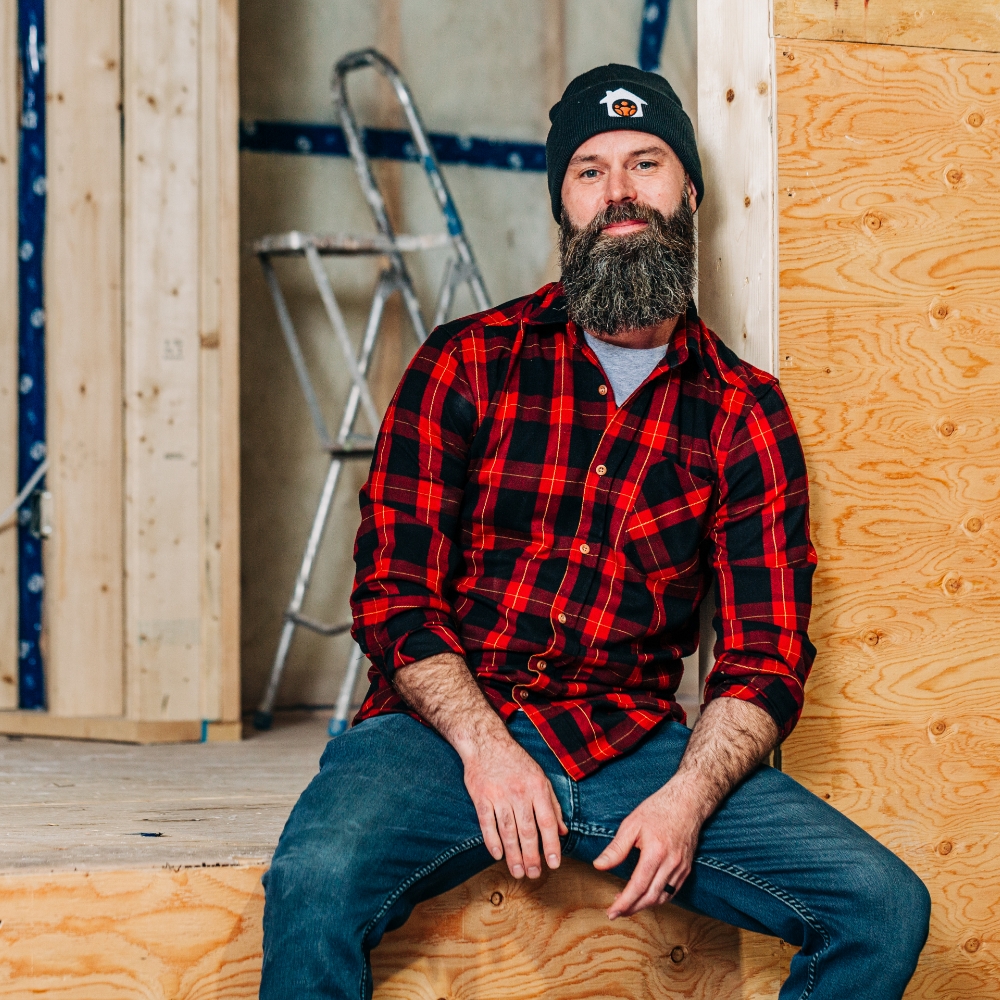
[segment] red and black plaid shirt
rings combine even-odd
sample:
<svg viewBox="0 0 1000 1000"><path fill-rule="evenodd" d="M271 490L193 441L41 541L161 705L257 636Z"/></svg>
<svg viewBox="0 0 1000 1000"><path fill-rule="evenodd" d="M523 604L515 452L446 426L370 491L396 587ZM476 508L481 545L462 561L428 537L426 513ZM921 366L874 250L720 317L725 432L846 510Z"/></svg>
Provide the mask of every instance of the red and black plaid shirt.
<svg viewBox="0 0 1000 1000"><path fill-rule="evenodd" d="M617 409L599 361L567 314L560 284L496 308L437 328L411 361L383 422L369 478L360 495L362 521L355 545L354 636L373 663L370 691L356 719L408 709L391 684L395 669L447 650L463 655L490 703L505 720L521 707L573 778L580 779L637 745L662 719L685 719L674 695L682 674L682 659L698 646L698 607L714 577L716 593L716 664L706 683L706 701L722 695L752 701L770 713L785 737L801 712L804 685L815 651L807 636L815 553L809 538L806 470L797 434L776 379L741 361L692 313L680 321L663 359L632 396Z"/></svg>

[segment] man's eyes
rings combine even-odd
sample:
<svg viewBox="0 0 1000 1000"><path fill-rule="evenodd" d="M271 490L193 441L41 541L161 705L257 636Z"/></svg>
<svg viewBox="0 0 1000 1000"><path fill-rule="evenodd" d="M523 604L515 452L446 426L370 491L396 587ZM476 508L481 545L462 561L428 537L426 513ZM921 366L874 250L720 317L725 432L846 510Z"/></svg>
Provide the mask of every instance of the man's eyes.
<svg viewBox="0 0 1000 1000"><path fill-rule="evenodd" d="M650 161L641 161L637 164L637 168L642 170L654 168L658 165L655 161Z"/></svg>
<svg viewBox="0 0 1000 1000"><path fill-rule="evenodd" d="M596 168L591 168L584 171L581 176L588 179L598 177L599 172Z"/></svg>

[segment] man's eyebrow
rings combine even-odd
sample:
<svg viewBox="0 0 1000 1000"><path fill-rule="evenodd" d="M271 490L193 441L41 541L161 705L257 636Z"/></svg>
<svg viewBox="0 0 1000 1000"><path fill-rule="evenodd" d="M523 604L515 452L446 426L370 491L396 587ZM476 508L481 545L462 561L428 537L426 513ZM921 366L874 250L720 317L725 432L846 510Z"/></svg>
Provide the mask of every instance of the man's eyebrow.
<svg viewBox="0 0 1000 1000"><path fill-rule="evenodd" d="M574 155L571 159L569 165L572 166L578 164L598 162L606 158L598 154L588 154L586 155ZM631 157L648 156L654 154L662 155L666 150L662 147L645 147L635 150L631 150L627 155Z"/></svg>

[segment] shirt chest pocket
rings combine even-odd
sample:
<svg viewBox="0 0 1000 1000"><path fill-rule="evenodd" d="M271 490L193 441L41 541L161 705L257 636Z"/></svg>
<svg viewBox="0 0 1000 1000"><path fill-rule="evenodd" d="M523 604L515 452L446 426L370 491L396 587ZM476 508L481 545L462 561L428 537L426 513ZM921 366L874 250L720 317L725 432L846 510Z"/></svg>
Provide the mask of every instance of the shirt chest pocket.
<svg viewBox="0 0 1000 1000"><path fill-rule="evenodd" d="M624 522L622 538L627 574L632 570L648 580L662 581L688 577L695 584L700 548L705 532L714 490L714 482L696 477L685 468L665 459L650 467L641 487L633 509Z"/></svg>

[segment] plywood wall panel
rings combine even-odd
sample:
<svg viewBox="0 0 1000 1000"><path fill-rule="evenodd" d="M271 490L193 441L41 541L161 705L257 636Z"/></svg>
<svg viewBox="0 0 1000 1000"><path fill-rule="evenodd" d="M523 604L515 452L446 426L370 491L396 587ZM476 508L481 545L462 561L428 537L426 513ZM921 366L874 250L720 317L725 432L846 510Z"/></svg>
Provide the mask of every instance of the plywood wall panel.
<svg viewBox="0 0 1000 1000"><path fill-rule="evenodd" d="M71 4L50 4L47 9L48 165L46 255L46 344L49 470L46 483L53 496L53 533L46 545L46 623L48 638L45 661L49 711L62 716L115 716L123 713L123 512L121 256L122 199L121 195L120 38L120 0L81 0Z"/></svg>
<svg viewBox="0 0 1000 1000"><path fill-rule="evenodd" d="M997 719L996 624L1000 619L1000 482L995 459L1000 438L1000 307L995 292L1000 276L1000 173L994 157L1000 138L1000 78L991 55L779 39L777 50L781 289L780 374L800 430L810 471L814 538L819 554L812 633L818 652L802 721L784 751L787 770L898 852L927 881L934 903L931 936L910 992L911 997L996 998L1000 863L995 827L1000 808L1000 723Z"/></svg>
<svg viewBox="0 0 1000 1000"><path fill-rule="evenodd" d="M14 500L17 490L17 373L18 369L17 288L17 201L18 127L17 8L13 2L0 3L0 509ZM18 629L16 528L0 526L0 709L15 708L18 702Z"/></svg>
<svg viewBox="0 0 1000 1000"><path fill-rule="evenodd" d="M994 0L950 0L946 3L935 3L930 0L895 0L891 2L864 0L774 0L775 35L810 39L844 41L1000 52L1000 10Z"/></svg>
<svg viewBox="0 0 1000 1000"><path fill-rule="evenodd" d="M199 718L201 709L201 542L204 526L199 516L200 386L200 210L199 0L166 0L156 3L125 0L123 11L125 148L124 153L126 556L126 715L149 720Z"/></svg>

